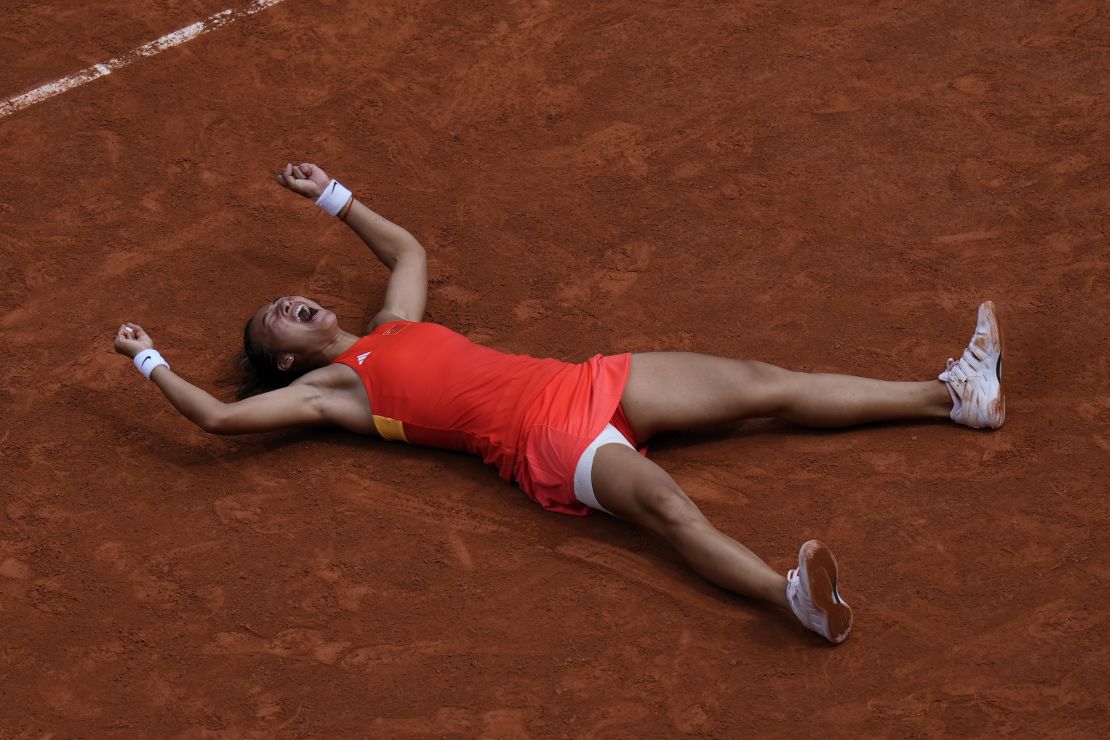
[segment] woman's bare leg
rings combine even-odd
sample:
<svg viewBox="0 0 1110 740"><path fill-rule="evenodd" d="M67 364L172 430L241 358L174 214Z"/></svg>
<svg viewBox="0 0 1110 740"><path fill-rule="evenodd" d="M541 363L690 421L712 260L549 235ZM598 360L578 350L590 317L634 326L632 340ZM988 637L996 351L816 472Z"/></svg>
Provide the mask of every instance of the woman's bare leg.
<svg viewBox="0 0 1110 740"><path fill-rule="evenodd" d="M840 427L871 422L915 419L948 418L953 403L947 387L941 381L907 382L888 381L838 374L795 372L757 361L728 359L692 353L662 352L633 354L629 379L622 400L623 408L637 436L644 441L659 431L688 429L756 417L776 417L805 426Z"/></svg>
<svg viewBox="0 0 1110 740"><path fill-rule="evenodd" d="M604 508L619 518L647 527L670 543L691 568L707 580L732 592L787 607L786 578L772 569L760 558L741 544L714 528L674 480L658 466L625 445L610 444L599 447L592 469L592 481L598 501Z"/></svg>

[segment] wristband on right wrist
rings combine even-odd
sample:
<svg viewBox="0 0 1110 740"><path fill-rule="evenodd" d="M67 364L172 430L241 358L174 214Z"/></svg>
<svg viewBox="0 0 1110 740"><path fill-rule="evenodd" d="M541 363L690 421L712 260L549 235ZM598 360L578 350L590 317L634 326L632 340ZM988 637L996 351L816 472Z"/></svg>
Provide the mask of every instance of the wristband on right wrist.
<svg viewBox="0 0 1110 740"><path fill-rule="evenodd" d="M315 202L320 208L332 216L338 216L340 212L352 199L352 192L333 178L325 188L323 192Z"/></svg>
<svg viewBox="0 0 1110 740"><path fill-rule="evenodd" d="M168 363L157 350L152 348L140 351L134 358L135 367L142 373L145 378L150 379L152 371L160 366L170 367Z"/></svg>

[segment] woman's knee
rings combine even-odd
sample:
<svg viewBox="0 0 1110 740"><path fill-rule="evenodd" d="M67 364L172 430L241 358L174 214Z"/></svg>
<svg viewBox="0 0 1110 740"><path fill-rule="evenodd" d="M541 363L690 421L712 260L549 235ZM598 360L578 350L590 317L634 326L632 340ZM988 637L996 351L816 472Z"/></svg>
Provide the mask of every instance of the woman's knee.
<svg viewBox="0 0 1110 740"><path fill-rule="evenodd" d="M749 399L754 414L762 416L777 416L790 402L790 385L796 373L768 363L752 360L736 360L744 368L738 375L746 386L744 396Z"/></svg>
<svg viewBox="0 0 1110 740"><path fill-rule="evenodd" d="M676 484L654 484L637 491L636 497L637 509L641 514L643 523L660 532L688 526L706 525L707 521L698 508Z"/></svg>

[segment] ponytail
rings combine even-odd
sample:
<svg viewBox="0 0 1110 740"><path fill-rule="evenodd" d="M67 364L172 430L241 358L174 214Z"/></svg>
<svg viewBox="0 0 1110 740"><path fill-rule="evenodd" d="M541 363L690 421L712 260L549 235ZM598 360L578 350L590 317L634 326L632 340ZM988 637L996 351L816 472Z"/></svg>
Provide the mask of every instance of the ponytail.
<svg viewBox="0 0 1110 740"><path fill-rule="evenodd" d="M243 348L238 354L235 362L237 373L236 378L227 384L236 386L235 396L240 400L287 386L293 381L307 372L309 368L284 370L278 368L276 357L267 349L254 343L251 337L252 317L245 325L243 335Z"/></svg>

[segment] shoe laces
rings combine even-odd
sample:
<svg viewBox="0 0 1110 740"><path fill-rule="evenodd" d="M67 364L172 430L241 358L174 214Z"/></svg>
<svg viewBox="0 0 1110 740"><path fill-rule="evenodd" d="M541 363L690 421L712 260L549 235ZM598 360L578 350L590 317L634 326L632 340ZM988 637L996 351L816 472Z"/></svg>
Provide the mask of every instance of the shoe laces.
<svg viewBox="0 0 1110 740"><path fill-rule="evenodd" d="M799 569L790 569L787 574L787 595L792 607L792 611L802 619L800 612L809 612L811 608L808 604L809 599L805 593L807 586L803 582Z"/></svg>
<svg viewBox="0 0 1110 740"><path fill-rule="evenodd" d="M958 360L948 357L946 371L950 381L966 382L970 377L982 373L985 369L984 365L989 355L986 351L971 343Z"/></svg>
<svg viewBox="0 0 1110 740"><path fill-rule="evenodd" d="M787 573L787 595L794 611L794 605L797 600L798 592L800 588L800 578L798 573L798 569L790 569Z"/></svg>

